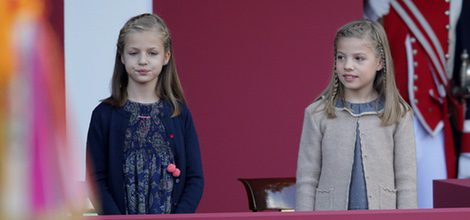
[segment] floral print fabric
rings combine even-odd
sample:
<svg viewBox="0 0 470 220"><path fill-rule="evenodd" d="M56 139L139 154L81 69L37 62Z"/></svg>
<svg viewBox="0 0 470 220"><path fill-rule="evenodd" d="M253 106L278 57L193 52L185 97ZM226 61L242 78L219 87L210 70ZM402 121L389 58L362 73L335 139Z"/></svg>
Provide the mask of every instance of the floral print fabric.
<svg viewBox="0 0 470 220"><path fill-rule="evenodd" d="M125 104L124 109L130 113L130 119L125 138L124 153L124 165L125 197L127 214L157 214L170 213L171 209L171 196L173 188L173 178L171 173L167 172L166 168L170 163L174 163L174 155L167 139L166 131L160 118L161 113L164 105L160 102L145 104L129 101Z"/></svg>

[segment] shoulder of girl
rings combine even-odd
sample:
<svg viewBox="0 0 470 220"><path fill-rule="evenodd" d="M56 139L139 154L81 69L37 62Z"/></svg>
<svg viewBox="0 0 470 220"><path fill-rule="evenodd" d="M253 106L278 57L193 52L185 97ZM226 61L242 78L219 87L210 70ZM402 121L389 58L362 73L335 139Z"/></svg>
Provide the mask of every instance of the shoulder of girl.
<svg viewBox="0 0 470 220"><path fill-rule="evenodd" d="M93 109L92 114L92 121L93 119L93 118L101 120L109 117L106 115L110 115L112 111L113 107L109 104L102 102L99 104Z"/></svg>
<svg viewBox="0 0 470 220"><path fill-rule="evenodd" d="M319 103L315 102L311 104L305 109L305 114L307 114L311 116L316 118L318 117L322 117L324 114L324 105L323 103Z"/></svg>
<svg viewBox="0 0 470 220"><path fill-rule="evenodd" d="M322 109L323 108L325 104L324 105L324 100L322 99L318 99L316 100L307 107L306 110L307 111L312 113L318 111L318 109Z"/></svg>
<svg viewBox="0 0 470 220"><path fill-rule="evenodd" d="M99 103L94 109L94 111L103 111L109 109L113 108L112 107L111 105L103 101Z"/></svg>

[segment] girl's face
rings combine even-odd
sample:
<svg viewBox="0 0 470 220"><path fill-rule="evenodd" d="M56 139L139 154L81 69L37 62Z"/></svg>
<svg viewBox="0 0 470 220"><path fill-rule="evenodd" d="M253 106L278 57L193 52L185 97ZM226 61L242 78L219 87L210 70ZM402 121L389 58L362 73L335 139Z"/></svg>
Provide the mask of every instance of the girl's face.
<svg viewBox="0 0 470 220"><path fill-rule="evenodd" d="M123 49L123 53L121 57L121 61L124 65L129 79L129 84L149 84L156 85L158 78L163 66L168 63L171 54L169 52L165 52L163 42L159 34L154 30L150 30L148 31L140 31L128 33L125 40L125 44Z"/></svg>
<svg viewBox="0 0 470 220"><path fill-rule="evenodd" d="M352 37L340 38L337 43L336 66L336 70L339 80L344 86L346 95L350 97L361 98L370 98L371 94L373 94L373 85L377 70L382 69L382 63L375 53L371 43L366 40Z"/></svg>

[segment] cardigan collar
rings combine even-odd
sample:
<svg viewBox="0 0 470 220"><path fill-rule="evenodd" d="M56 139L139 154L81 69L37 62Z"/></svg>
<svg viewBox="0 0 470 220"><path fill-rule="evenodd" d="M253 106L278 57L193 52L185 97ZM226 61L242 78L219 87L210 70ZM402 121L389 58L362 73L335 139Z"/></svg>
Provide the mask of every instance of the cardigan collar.
<svg viewBox="0 0 470 220"><path fill-rule="evenodd" d="M162 117L166 115L169 117L171 117L171 116L173 109L170 104L169 101L165 100L159 100L161 101L163 105L163 109L159 116ZM126 110L122 107L119 107L116 109L118 113L127 118L129 118L131 114Z"/></svg>
<svg viewBox="0 0 470 220"><path fill-rule="evenodd" d="M383 96L372 101L365 103L352 103L342 99L337 99L336 104L335 106L337 110L341 111L345 111L352 115L352 116L357 117L367 115L376 115L382 112L383 112L384 106L384 101L385 103Z"/></svg>

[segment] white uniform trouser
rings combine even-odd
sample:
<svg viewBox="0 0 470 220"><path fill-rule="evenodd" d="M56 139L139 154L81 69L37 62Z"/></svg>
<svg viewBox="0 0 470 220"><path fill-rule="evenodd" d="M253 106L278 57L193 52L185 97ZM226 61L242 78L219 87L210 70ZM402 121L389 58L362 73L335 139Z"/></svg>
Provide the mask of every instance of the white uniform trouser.
<svg viewBox="0 0 470 220"><path fill-rule="evenodd" d="M417 158L417 182L418 204L418 208L433 208L433 180L440 179L446 179L447 177L444 150L444 139L443 128L434 136L431 136L423 127L419 121L414 116L414 121L415 135L417 151L416 150Z"/></svg>

